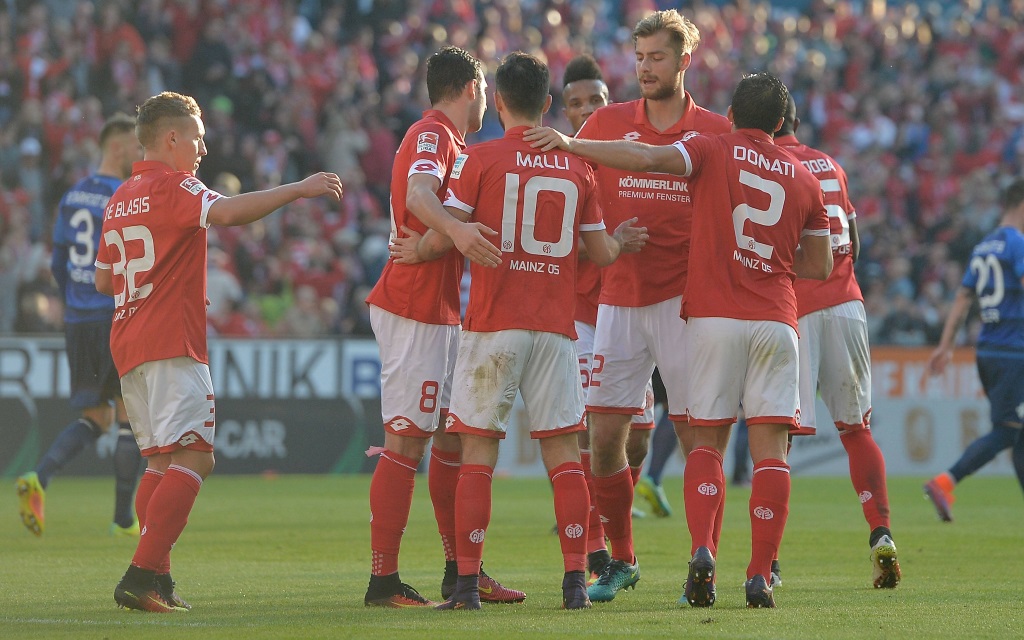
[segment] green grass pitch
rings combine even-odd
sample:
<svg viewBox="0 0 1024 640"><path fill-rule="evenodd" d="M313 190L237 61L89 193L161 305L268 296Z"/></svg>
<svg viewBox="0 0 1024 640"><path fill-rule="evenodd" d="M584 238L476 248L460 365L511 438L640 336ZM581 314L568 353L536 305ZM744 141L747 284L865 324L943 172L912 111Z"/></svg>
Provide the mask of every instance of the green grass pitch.
<svg viewBox="0 0 1024 640"><path fill-rule="evenodd" d="M367 476L228 477L214 475L208 480L173 555L175 580L194 610L183 614L155 615L116 609L111 592L131 558L135 542L107 536L114 491L111 478L55 478L48 492L46 534L37 540L20 525L13 482L9 483L0 520L0 638L173 638L177 640L231 638L444 638L681 638L1018 638L1024 628L1021 594L1024 508L1015 478L977 476L959 488L954 524L940 523L921 491L922 478L890 479L894 534L905 579L893 592L871 589L866 526L854 492L845 478L794 478L790 517L782 550L783 586L776 591L777 610L745 610L741 585L749 553L748 490L730 488L718 569L718 602L710 611L677 606L690 548L682 514L681 478L666 480L676 513L668 519L645 518L634 523L642 578L636 589L585 612L559 610L562 568L546 480L497 478L485 559L487 571L506 584L529 592L522 605L487 606L480 612L367 609L362 602L369 571L368 482ZM443 559L423 476L419 477L413 511L403 544L402 577L428 597L438 599Z"/></svg>

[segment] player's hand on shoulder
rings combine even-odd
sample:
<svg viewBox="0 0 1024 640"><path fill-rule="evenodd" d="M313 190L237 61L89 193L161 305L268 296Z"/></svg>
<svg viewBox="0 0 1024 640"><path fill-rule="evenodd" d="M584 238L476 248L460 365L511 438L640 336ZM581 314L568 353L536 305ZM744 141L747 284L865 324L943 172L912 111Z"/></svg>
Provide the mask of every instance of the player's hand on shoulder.
<svg viewBox="0 0 1024 640"><path fill-rule="evenodd" d="M301 197L306 198L313 198L323 196L327 196L337 201L343 197L343 186L340 179L336 174L327 172L320 172L309 176L298 183L300 191Z"/></svg>
<svg viewBox="0 0 1024 640"><path fill-rule="evenodd" d="M482 223L474 222L463 222L454 228L451 237L457 249L467 258L474 263L487 267L494 267L501 264L501 253L498 247L484 236L498 236L497 232Z"/></svg>
<svg viewBox="0 0 1024 640"><path fill-rule="evenodd" d="M572 139L558 131L549 127L535 127L524 132L524 141L531 143L531 147L543 152L552 150L557 148L567 151L571 151L571 147Z"/></svg>
<svg viewBox="0 0 1024 640"><path fill-rule="evenodd" d="M395 263L408 265L417 264L423 262L417 250L418 245L423 235L403 225L401 229L405 236L394 238L389 246L390 256Z"/></svg>
<svg viewBox="0 0 1024 640"><path fill-rule="evenodd" d="M638 217L634 217L619 224L613 235L621 244L621 252L628 253L635 253L641 250L649 239L648 231L646 227L633 226L638 222Z"/></svg>

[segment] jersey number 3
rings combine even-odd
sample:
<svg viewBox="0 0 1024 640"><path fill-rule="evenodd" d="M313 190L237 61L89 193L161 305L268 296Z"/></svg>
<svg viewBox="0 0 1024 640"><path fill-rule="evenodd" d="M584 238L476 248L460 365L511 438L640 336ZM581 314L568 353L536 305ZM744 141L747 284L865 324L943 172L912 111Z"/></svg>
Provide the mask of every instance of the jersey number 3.
<svg viewBox="0 0 1024 640"><path fill-rule="evenodd" d="M115 306L119 308L125 305L128 301L134 302L145 298L151 294L153 289L153 283L148 283L138 286L136 280L138 274L151 270L155 263L155 254L153 237L148 227L141 225L124 227L120 232L115 229L108 230L103 236L107 244L117 247L119 256L116 262L112 264L112 275L124 277L125 287L121 291L115 293ZM126 244L142 242L142 256L127 260Z"/></svg>

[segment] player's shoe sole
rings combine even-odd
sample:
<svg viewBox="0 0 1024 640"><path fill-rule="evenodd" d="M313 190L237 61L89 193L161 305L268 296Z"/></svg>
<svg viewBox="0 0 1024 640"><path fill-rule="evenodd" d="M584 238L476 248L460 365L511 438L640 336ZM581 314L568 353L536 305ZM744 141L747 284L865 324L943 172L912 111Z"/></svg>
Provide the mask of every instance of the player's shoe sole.
<svg viewBox="0 0 1024 640"><path fill-rule="evenodd" d="M746 581L745 586L747 608L775 608L775 603L773 595L773 588L769 585L764 576L759 574Z"/></svg>
<svg viewBox="0 0 1024 640"><path fill-rule="evenodd" d="M121 527L115 522L111 524L109 531L110 535L117 538L124 537L138 538L140 535L140 526L137 519L130 527Z"/></svg>
<svg viewBox="0 0 1024 640"><path fill-rule="evenodd" d="M409 585L401 582L396 592L385 595L372 594L368 591L364 599L364 605L368 607L401 608L436 607L439 603L434 602L422 597L416 590Z"/></svg>
<svg viewBox="0 0 1024 640"><path fill-rule="evenodd" d="M42 535L45 529L45 491L42 487L35 472L29 472L19 477L16 482L16 489L19 500L19 512L23 525L31 532L38 537Z"/></svg>
<svg viewBox="0 0 1024 640"><path fill-rule="evenodd" d="M872 548L870 557L873 565L873 584L875 588L895 588L901 580L901 571L897 556L896 546L889 535L883 535Z"/></svg>
<svg viewBox="0 0 1024 640"><path fill-rule="evenodd" d="M708 547L700 546L689 563L687 579L684 588L684 593L679 604L687 603L692 607L710 607L714 605L716 598L716 588L715 584L716 564L715 560Z"/></svg>
<svg viewBox="0 0 1024 640"><path fill-rule="evenodd" d="M645 476L638 481L635 491L649 504L654 515L660 518L671 516L672 510L664 491L663 487L654 483L649 477Z"/></svg>
<svg viewBox="0 0 1024 640"><path fill-rule="evenodd" d="M620 560L612 560L602 571L598 580L587 588L588 597L593 602L608 602L614 599L618 591L633 588L640 579L639 563L629 564Z"/></svg>
<svg viewBox="0 0 1024 640"><path fill-rule="evenodd" d="M935 508L939 519L945 522L953 522L953 517L951 508L954 500L953 495L945 490L933 479L924 485L924 492L927 498L931 501Z"/></svg>

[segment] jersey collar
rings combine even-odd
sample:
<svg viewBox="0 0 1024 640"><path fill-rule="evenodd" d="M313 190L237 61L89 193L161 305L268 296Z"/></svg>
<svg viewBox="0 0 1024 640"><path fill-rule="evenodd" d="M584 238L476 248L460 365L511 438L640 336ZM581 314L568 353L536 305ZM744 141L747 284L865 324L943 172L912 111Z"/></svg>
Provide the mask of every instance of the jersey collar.
<svg viewBox="0 0 1024 640"><path fill-rule="evenodd" d="M801 144L795 135L796 134L788 134L790 135L778 136L774 137L774 141L776 145L781 146L785 146L789 147L793 146L797 146Z"/></svg>
<svg viewBox="0 0 1024 640"><path fill-rule="evenodd" d="M524 134L530 127L526 126L517 126L506 130L503 137L510 138L522 138Z"/></svg>
<svg viewBox="0 0 1024 640"><path fill-rule="evenodd" d="M695 130L696 126L697 106L688 92L684 91L684 95L686 100L686 108L681 118L673 125L668 129L659 132L662 135L669 135L676 134L681 136L684 132ZM636 100L637 104L635 115L634 122L638 127L643 127L656 132L658 131L651 123L646 113L645 105L646 99Z"/></svg>
<svg viewBox="0 0 1024 640"><path fill-rule="evenodd" d="M462 134L458 129L446 115L441 110L434 109L423 112L423 118L432 118L440 121L452 134L455 138L458 145L463 149L466 145Z"/></svg>
<svg viewBox="0 0 1024 640"><path fill-rule="evenodd" d="M776 142L771 135L759 129L747 128L749 129L737 129L735 133L740 133L752 139L774 145Z"/></svg>

